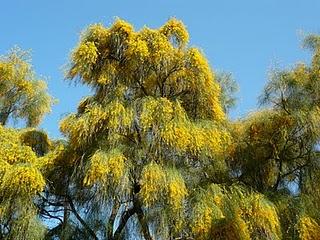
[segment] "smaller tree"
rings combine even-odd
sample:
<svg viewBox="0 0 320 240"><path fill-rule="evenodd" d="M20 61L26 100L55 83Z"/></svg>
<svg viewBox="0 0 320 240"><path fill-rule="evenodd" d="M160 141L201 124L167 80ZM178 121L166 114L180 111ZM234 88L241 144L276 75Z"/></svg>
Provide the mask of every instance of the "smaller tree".
<svg viewBox="0 0 320 240"><path fill-rule="evenodd" d="M234 79L231 73L225 72L218 72L216 76L216 80L219 84L221 88L221 95L220 97L222 106L224 111L227 113L234 107L235 107L237 99L235 95L239 90L239 86L238 85Z"/></svg>
<svg viewBox="0 0 320 240"><path fill-rule="evenodd" d="M27 126L35 126L39 124L45 114L49 112L53 103L53 98L48 93L45 81L37 78L30 63L30 53L17 47L11 50L8 54L0 57L0 124L5 125L8 123L9 119L16 120L21 119L26 121Z"/></svg>
<svg viewBox="0 0 320 240"><path fill-rule="evenodd" d="M0 125L0 216L0 239L42 239L46 229L38 216L39 210L36 203L40 193L44 190L46 183L44 174L46 171L46 167L50 165L50 159L42 156L48 151L50 145L50 141L45 133L32 129L17 130L6 128Z"/></svg>
<svg viewBox="0 0 320 240"><path fill-rule="evenodd" d="M319 239L320 214L313 209L319 208L320 198L320 191L318 181L320 175L319 148L320 130L319 126L320 116L320 86L319 82L320 62L320 36L310 35L304 40L304 46L312 50L313 54L311 64L300 63L289 69L281 70L277 69L272 72L270 80L266 86L260 100L261 104L269 108L250 115L249 117L234 124L235 147L229 161L232 171L241 182L270 197L277 206L282 227L283 239Z"/></svg>
<svg viewBox="0 0 320 240"><path fill-rule="evenodd" d="M31 65L29 52L24 51L18 48L14 48L6 55L0 57L0 171L0 239L42 239L46 231L46 229L39 216L46 217L47 215L43 213L43 209L38 206L40 202L40 193L45 189L47 167L52 166L52 155L45 157L46 153L50 152L51 143L46 134L33 128L28 128L17 130L5 127L9 120L17 121L24 120L28 126L37 126L45 114L49 112L53 101L52 97L47 92L46 83L36 77Z"/></svg>

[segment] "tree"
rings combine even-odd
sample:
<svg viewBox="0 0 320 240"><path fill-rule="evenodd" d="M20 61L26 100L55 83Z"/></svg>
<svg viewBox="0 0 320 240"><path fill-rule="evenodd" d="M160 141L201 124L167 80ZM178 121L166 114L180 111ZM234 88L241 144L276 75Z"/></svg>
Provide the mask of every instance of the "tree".
<svg viewBox="0 0 320 240"><path fill-rule="evenodd" d="M95 94L84 99L79 105L77 113L69 115L61 124L61 130L69 140L74 168L72 176L68 176L69 186L67 190L69 197L76 200L78 211L82 213L85 207L88 213L82 216L96 235L91 234L93 238L98 238L98 233L106 236L110 239L120 239L129 220L136 221L145 239L152 239L152 235L161 235L165 237L183 235L182 230L185 226L185 200L189 193L187 185L197 183L187 175L207 166L209 171L215 171L214 166L223 168L224 162L217 159L226 149L230 138L225 126L226 118L220 103L220 88L208 63L199 49L187 47L188 35L183 23L173 18L159 29L150 29L146 27L136 33L130 24L118 19L109 29L99 25L91 25L83 35L78 46L73 52L67 77L91 86Z"/></svg>
<svg viewBox="0 0 320 240"><path fill-rule="evenodd" d="M43 156L51 149L51 142L45 133L34 128L26 128L18 130L5 127L9 120L17 121L19 119L25 120L28 126L37 126L40 122L43 116L50 111L53 100L47 92L45 82L36 78L31 66L29 53L17 48L13 48L9 54L0 58L0 154L0 239L41 239L47 229L38 216L39 212L36 203L39 194L44 190L46 183L44 174L51 161Z"/></svg>
<svg viewBox="0 0 320 240"><path fill-rule="evenodd" d="M253 114L247 119L235 124L235 133L238 137L235 151L231 156L230 161L232 168L239 174L238 179L257 190L268 195L278 207L285 239L315 239L319 238L319 214L314 211L320 200L318 187L319 165L319 90L319 73L320 65L319 56L320 48L318 36L311 35L305 39L304 45L313 51L312 64L308 65L301 63L288 70L274 70L270 80L265 88L260 100L268 109ZM289 209L284 209L289 205Z"/></svg>
<svg viewBox="0 0 320 240"><path fill-rule="evenodd" d="M54 101L51 96L47 93L47 87L45 81L38 79L35 74L30 63L30 56L29 52L21 50L20 48L16 47L11 50L8 54L0 57L0 124L5 125L8 123L9 119L16 120L21 119L25 120L28 126L34 126L38 125L45 114L49 112Z"/></svg>
<svg viewBox="0 0 320 240"><path fill-rule="evenodd" d="M69 146L70 172L67 172L63 181L68 183L64 191L71 204L73 215L80 222L72 228L77 232L82 224L82 231L93 238L121 239L123 235L135 232L147 239L162 238L167 239L194 237L198 239L206 239L212 237L230 239L248 239L262 236L269 239L281 239L280 224L275 205L262 194L236 183L230 175L235 171L228 169L228 160L229 152L236 151L232 137L231 125L224 113L234 100L228 92L231 81L229 77L220 77L219 83L203 54L198 49L188 47L188 34L182 22L172 19L158 29L150 29L146 27L136 33L130 24L118 19L109 29L99 25L92 25L85 31L71 57L70 68L66 77L90 86L95 94L80 101L77 114L71 114L62 121L60 126L61 130L69 140ZM222 95L220 86L226 91ZM124 230L129 225L130 230Z"/></svg>
<svg viewBox="0 0 320 240"><path fill-rule="evenodd" d="M216 75L216 80L219 84L221 88L221 103L223 108L226 113L228 113L231 108L235 107L237 98L234 95L239 91L239 87L235 80L233 78L231 73L223 72L221 72Z"/></svg>
<svg viewBox="0 0 320 240"><path fill-rule="evenodd" d="M33 129L16 130L12 129L7 129L0 125L0 216L0 239L41 239L46 230L45 226L38 217L38 210L35 203L39 193L43 191L46 183L44 175L45 170L49 163L43 156L48 150L50 143L46 134L40 131Z"/></svg>

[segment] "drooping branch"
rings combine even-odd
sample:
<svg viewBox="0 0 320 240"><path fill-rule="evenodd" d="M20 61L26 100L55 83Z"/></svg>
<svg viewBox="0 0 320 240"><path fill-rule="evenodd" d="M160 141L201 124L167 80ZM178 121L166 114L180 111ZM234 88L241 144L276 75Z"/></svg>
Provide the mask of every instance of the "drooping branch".
<svg viewBox="0 0 320 240"><path fill-rule="evenodd" d="M45 197L41 195L39 195L44 202L50 206L59 207L63 207L65 204L66 203L61 201L55 202L53 202L49 200Z"/></svg>

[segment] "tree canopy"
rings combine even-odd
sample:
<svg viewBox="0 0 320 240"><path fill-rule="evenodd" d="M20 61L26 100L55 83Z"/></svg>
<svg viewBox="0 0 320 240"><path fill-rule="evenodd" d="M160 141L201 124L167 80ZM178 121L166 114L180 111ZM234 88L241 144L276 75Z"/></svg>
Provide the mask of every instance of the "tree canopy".
<svg viewBox="0 0 320 240"><path fill-rule="evenodd" d="M24 58L25 52L16 49L0 60L0 177L0 239L190 239L320 239L320 213L314 210L320 207L319 169L320 109L320 37L312 34L305 39L304 46L312 50L313 56L310 64L300 63L289 69L274 69L260 99L262 108L242 119L231 120L227 113L235 103L236 84L229 73L215 73L201 50L188 44L189 35L182 21L172 18L157 30L146 27L136 31L127 21L117 19L109 28L99 24L91 25L82 33L78 44L72 52L66 73L66 80L86 85L92 89L92 94L81 100L75 113L70 113L60 123L60 129L65 138L61 140L50 140L46 133L35 128L50 109L52 101L42 80L37 80L28 60ZM28 128L16 129L5 126L9 118L26 120Z"/></svg>
<svg viewBox="0 0 320 240"><path fill-rule="evenodd" d="M37 78L30 63L30 53L22 50L17 47L15 47L6 55L0 57L0 122L2 125L6 125L10 119L15 120L22 119L26 121L27 125L32 127L38 125L41 121L44 115L49 112L54 101L51 96L47 92L47 86L45 81Z"/></svg>

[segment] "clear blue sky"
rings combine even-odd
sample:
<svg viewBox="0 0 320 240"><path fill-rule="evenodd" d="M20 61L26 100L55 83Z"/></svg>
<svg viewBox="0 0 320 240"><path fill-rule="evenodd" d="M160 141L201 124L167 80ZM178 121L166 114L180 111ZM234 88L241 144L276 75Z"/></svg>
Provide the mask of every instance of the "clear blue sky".
<svg viewBox="0 0 320 240"><path fill-rule="evenodd" d="M107 25L111 24L116 16L131 22L138 29L145 25L152 27L159 27L169 18L174 16L184 21L187 26L191 36L190 44L202 48L214 69L232 72L235 79L240 86L239 100L237 108L231 113L232 117L242 116L257 107L257 99L267 79L268 70L276 63L281 66L291 66L298 61L309 61L310 53L301 49L301 30L305 33L320 33L320 0L227 0L223 1L213 0L184 1L180 0L73 0L54 0L50 1L38 0L2 0L0 7L0 53L4 55L13 45L18 45L24 49L32 49L34 67L37 73L48 77L49 90L52 95L59 99L59 103L53 107L52 113L46 117L41 127L48 131L51 137L59 137L58 122L66 113L75 111L77 103L84 95L88 94L88 89L78 86L76 87L63 80L62 66L67 62L71 50L76 44L80 33L88 24L100 22Z"/></svg>

